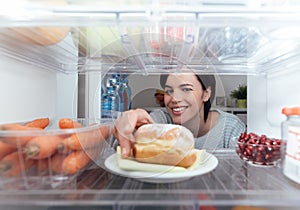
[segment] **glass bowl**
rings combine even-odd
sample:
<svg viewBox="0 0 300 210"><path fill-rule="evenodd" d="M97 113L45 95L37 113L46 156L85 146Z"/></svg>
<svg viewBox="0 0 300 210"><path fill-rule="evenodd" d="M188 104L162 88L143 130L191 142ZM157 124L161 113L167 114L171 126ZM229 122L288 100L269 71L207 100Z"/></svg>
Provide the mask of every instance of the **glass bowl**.
<svg viewBox="0 0 300 210"><path fill-rule="evenodd" d="M112 121L107 120L87 119L77 119L63 118L59 119L40 118L25 122L19 122L0 124L0 189L35 189L56 188L70 183L80 174L102 156L105 151L106 146L106 142L110 137L112 125Z"/></svg>
<svg viewBox="0 0 300 210"><path fill-rule="evenodd" d="M281 140L279 139L274 138L270 138L265 135L258 135L254 133L243 133L238 137L236 139L236 144L235 146L236 152L241 159L248 162L249 163L254 165L267 166L275 166L278 161L280 160Z"/></svg>

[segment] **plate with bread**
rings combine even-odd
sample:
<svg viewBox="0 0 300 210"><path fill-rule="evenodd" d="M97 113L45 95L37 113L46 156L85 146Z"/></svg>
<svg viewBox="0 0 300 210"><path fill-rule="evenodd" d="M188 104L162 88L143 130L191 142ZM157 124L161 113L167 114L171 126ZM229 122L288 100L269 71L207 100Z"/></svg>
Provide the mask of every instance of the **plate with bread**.
<svg viewBox="0 0 300 210"><path fill-rule="evenodd" d="M137 179L141 181L155 183L168 183L182 181L201 175L208 173L216 168L218 164L218 160L214 155L207 152L203 149L194 149L194 138L191 132L183 126L167 124L148 124L140 127L135 133L135 141L132 145L131 156L126 158L121 157L121 149L119 146L116 153L108 157L105 161L105 165L106 169L115 174L126 177Z"/></svg>

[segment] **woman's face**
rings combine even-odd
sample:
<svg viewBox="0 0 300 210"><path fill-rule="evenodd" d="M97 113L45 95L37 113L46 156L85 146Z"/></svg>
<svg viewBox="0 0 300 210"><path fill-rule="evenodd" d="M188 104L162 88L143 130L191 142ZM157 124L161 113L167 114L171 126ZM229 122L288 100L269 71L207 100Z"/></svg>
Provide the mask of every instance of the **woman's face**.
<svg viewBox="0 0 300 210"><path fill-rule="evenodd" d="M167 110L170 114L175 124L183 124L190 121L195 119L198 123L200 119L204 115L204 111L203 103L209 99L210 95L210 88L204 91L199 81L198 80L196 75L190 74L172 74L168 76L165 86L165 93L164 100Z"/></svg>

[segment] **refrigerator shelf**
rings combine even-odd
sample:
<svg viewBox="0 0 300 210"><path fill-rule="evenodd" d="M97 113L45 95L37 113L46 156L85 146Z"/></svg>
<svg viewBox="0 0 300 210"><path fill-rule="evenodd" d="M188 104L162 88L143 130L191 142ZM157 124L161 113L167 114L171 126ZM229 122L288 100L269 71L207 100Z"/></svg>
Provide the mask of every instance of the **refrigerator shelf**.
<svg viewBox="0 0 300 210"><path fill-rule="evenodd" d="M103 168L97 167L86 171L78 177L76 187L71 189L27 190L12 190L0 191L0 197L1 205L9 205L17 207L32 206L52 206L53 208L59 206L67 206L104 207L111 209L125 209L132 208L137 209L151 206L164 207L175 209L179 206L189 209L197 209L204 206L226 207L228 208L236 206L256 206L272 208L276 209L298 207L300 203L299 199L300 193L299 187L292 185L282 174L279 167L259 167L250 165L240 160L234 151L229 149L212 151L219 161L217 168L211 172L185 181L174 183L147 183L136 180L115 175L105 171ZM14 199L17 195L18 200Z"/></svg>
<svg viewBox="0 0 300 210"><path fill-rule="evenodd" d="M300 40L299 33L300 4L294 1L285 4L274 1L267 2L255 1L226 1L229 7L211 1L124 1L113 5L108 1L101 1L101 5L95 1L77 1L69 0L68 4L45 6L42 1L33 3L26 1L14 10L8 5L0 12L0 45L1 53L46 69L66 73L85 73L91 71L110 73L116 71L141 74L164 73L166 68L170 65L189 65L194 68L196 72L231 75L258 75L272 73L280 65L287 62L299 65L299 47ZM123 64L127 68L120 69Z"/></svg>

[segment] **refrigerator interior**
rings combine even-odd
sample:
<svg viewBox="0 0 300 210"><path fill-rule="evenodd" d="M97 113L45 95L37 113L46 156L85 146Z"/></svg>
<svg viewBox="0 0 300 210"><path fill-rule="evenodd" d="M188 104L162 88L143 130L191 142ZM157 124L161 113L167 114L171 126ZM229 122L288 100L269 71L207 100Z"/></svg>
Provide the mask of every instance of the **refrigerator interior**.
<svg viewBox="0 0 300 210"><path fill-rule="evenodd" d="M248 96L247 101L247 131L281 138L280 124L284 119L280 110L285 106L300 105L300 99L297 92L300 87L299 57L300 39L300 4L296 1L206 1L137 1L84 1L68 0L55 4L44 1L13 1L0 9L0 60L1 66L0 89L1 103L0 122L4 123L29 120L33 118L46 116L55 119L63 117L97 119L101 116L101 103L100 90L106 76L116 73L128 75L158 75L162 73L178 72L180 66L189 65L196 73L222 75L247 75ZM179 205L183 206L187 209L197 209L204 206L212 206L228 209L241 205L263 206L270 209L291 208L299 206L299 189L285 179L278 168L261 168L251 166L240 161L233 150L213 151L219 161L218 167L211 173L182 182L163 184L141 182L137 180L111 174L103 170L103 159L98 160L97 164L77 177L72 184L62 189L50 189L0 190L1 205L20 207L25 206L47 206L51 209L69 206L101 206L108 209L136 209L151 206L172 208Z"/></svg>

